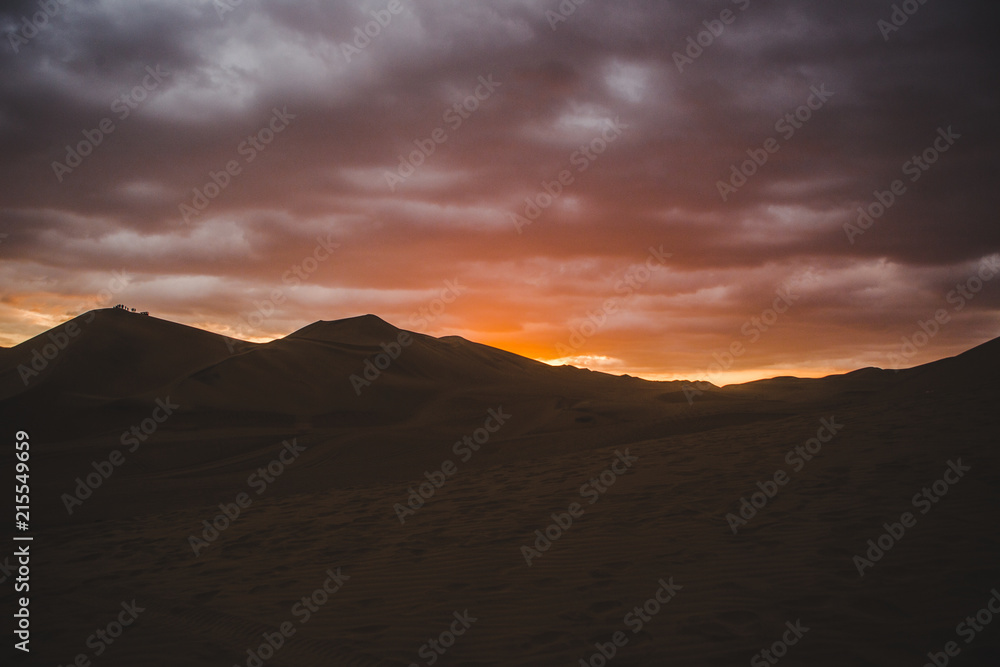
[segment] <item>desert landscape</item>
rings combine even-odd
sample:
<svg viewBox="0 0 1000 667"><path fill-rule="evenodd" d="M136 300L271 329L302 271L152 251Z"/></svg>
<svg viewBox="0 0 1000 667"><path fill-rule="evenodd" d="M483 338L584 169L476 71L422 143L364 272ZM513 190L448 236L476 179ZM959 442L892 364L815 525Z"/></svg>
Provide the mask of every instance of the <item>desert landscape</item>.
<svg viewBox="0 0 1000 667"><path fill-rule="evenodd" d="M994 0L134 0L7 0L0 4L0 410L6 544L0 550L1 667L794 667L1000 667L1000 187L1000 4Z"/></svg>
<svg viewBox="0 0 1000 667"><path fill-rule="evenodd" d="M697 665L766 664L837 665L923 665L936 653L962 665L997 665L1000 634L987 624L958 636L956 626L988 607L998 581L1000 483L995 433L1000 341L994 340L953 358L899 371L868 369L820 379L783 378L728 386L648 381L544 364L456 337L435 338L403 331L372 315L315 323L270 344L245 343L152 317L104 308L2 352L2 422L29 433L32 456L32 617L37 664L183 665ZM25 388L18 375L65 331L78 331ZM385 368L355 391L368 359ZM959 658L942 653L953 641Z"/></svg>

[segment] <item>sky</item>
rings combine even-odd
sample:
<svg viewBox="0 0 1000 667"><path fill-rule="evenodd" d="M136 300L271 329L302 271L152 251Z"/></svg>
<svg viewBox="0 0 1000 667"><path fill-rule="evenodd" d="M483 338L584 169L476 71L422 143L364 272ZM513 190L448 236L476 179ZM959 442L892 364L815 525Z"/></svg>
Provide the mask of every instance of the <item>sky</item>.
<svg viewBox="0 0 1000 667"><path fill-rule="evenodd" d="M282 337L312 322L373 313L399 327L436 336L457 335L545 361L657 379L701 379L721 384L782 375L818 376L865 367L903 368L951 356L1000 335L999 57L995 31L1000 8L991 0L889 2L584 0L386 0L341 3L318 0L36 0L3 3L0 20L0 346L14 345L87 310L122 303L162 318L257 342Z"/></svg>

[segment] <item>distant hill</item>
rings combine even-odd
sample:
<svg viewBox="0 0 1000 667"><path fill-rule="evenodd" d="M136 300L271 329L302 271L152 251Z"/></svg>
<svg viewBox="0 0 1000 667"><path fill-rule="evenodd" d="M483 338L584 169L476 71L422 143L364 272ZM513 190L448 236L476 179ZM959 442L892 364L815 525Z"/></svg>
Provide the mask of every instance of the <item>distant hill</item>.
<svg viewBox="0 0 1000 667"><path fill-rule="evenodd" d="M268 344L248 343L173 322L114 309L91 311L0 354L0 416L41 415L58 408L79 432L121 419L168 395L184 415L212 415L213 422L345 425L421 422L422 416L482 410L484 396L507 396L521 406L522 415L535 415L537 430L572 423L591 425L620 421L713 413L712 405L722 399L750 401L755 412L774 401L801 402L838 395L848 398L892 392L930 392L957 382L967 385L993 377L984 370L1000 368L1000 340L994 340L957 357L898 372L871 368L820 379L779 378L719 388L707 383L693 383L702 392L689 401L685 382L655 382L564 366L556 367L454 336L437 338L400 329L373 315L316 322Z"/></svg>
<svg viewBox="0 0 1000 667"><path fill-rule="evenodd" d="M224 422L267 423L382 424L417 418L425 406L444 402L446 410L483 409L474 397L487 391L537 404L531 410L539 411L552 402L568 405L600 396L643 394L650 400L672 384L679 390L681 383L656 383L569 367L556 367L454 336L436 338L399 329L373 315L313 323L283 338L264 344L253 344L155 318L113 309L94 310L18 345L0 359L0 415L40 414L56 408L82 432L127 416L165 395L181 405L181 413L212 416Z"/></svg>

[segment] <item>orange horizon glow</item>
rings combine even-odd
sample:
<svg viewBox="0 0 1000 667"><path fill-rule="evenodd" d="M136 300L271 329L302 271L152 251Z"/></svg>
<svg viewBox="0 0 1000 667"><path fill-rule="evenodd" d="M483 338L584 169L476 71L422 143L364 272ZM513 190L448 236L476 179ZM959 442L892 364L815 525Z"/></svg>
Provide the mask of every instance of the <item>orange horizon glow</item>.
<svg viewBox="0 0 1000 667"><path fill-rule="evenodd" d="M473 327L450 330L440 327L418 332L435 337L458 335L468 340L500 349L553 366L569 365L615 375L628 375L652 381L706 381L719 386L739 384L778 377L818 378L846 373L870 366L883 367L861 360L851 363L847 359L836 365L805 364L797 366L764 366L742 363L743 359L726 357L724 347L708 353L702 366L689 371L651 368L647 365L630 365L627 361L614 356L614 340L603 339L599 334L587 342L586 351L572 357L559 357L556 347L525 338L511 337L495 330L478 331ZM238 335L242 332L230 324L214 320L205 320L185 322L169 319L176 322L214 333L254 343L266 343L283 338L301 327L296 327L285 333L263 330L257 335ZM10 347L57 326L72 318L57 311L46 314L35 311L24 311L24 321L31 324L27 328L33 334L23 334L17 339L5 334L3 339ZM925 356L914 366L966 351L959 349L949 351L940 357ZM731 362L725 369L720 362ZM386 320L402 329L408 328Z"/></svg>

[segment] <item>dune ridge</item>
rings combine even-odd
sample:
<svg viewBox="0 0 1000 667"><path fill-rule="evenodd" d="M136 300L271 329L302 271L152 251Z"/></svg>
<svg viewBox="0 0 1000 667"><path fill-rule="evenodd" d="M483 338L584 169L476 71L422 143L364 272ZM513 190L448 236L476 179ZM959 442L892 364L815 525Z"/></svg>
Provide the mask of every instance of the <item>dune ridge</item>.
<svg viewBox="0 0 1000 667"><path fill-rule="evenodd" d="M866 369L821 379L780 378L718 388L704 383L689 403L682 382L662 383L544 364L452 336L439 339L401 330L373 316L312 324L270 344L244 344L162 320L101 311L35 382L0 399L0 418L32 433L33 521L40 549L33 566L40 658L60 665L87 649L82 640L125 599L149 609L100 659L100 664L244 665L265 634L289 619L294 603L318 588L327 569L341 567L350 578L265 664L270 665L424 665L420 650L464 609L478 619L441 658L441 665L579 665L621 630L628 634L610 665L743 665L781 636L785 623L800 620L810 629L784 660L816 666L919 664L953 638L956 622L977 611L999 579L1000 538L994 528L1000 497L1000 467L995 434L1000 341L994 340L955 357L900 371ZM908 509L917 522L860 577L853 559ZM971 470L924 515L910 501L959 458ZM661 578L681 585L678 595L633 633L624 619L655 592ZM1000 634L988 627L955 659L965 665L995 665L1000 657ZM359 394L349 379L404 333L412 341ZM125 459L69 514L64 499L115 450ZM122 436L146 419L165 396L178 407L132 452L122 446ZM252 501L195 555L189 542L242 493ZM0 357L4 379L49 336L43 334ZM765 488L774 491L734 533L730 517ZM575 501L583 511L566 528L549 528ZM627 453L635 463L608 483L607 471ZM275 465L293 440L301 454ZM826 443L816 439L830 423L839 425ZM546 547L535 531L559 532ZM528 566L522 547L541 549ZM261 490L262 469L272 476Z"/></svg>

